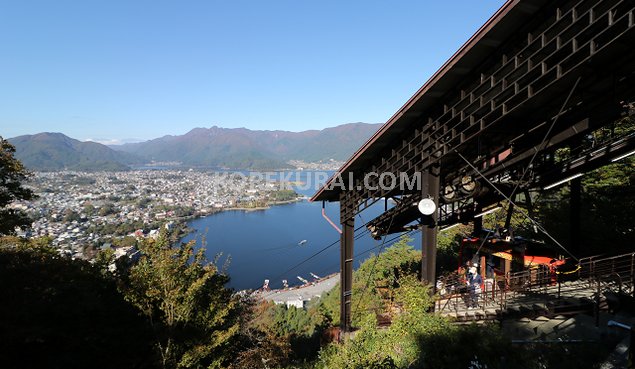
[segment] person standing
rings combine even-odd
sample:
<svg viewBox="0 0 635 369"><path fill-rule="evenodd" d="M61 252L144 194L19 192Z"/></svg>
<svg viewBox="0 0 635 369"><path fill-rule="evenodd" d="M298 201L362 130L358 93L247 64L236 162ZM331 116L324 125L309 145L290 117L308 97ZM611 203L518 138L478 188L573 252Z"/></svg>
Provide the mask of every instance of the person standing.
<svg viewBox="0 0 635 369"><path fill-rule="evenodd" d="M478 272L476 267L472 266L469 270L468 279L468 284L470 299L468 308L479 308L478 302L479 296L482 291L481 287L483 282L482 278Z"/></svg>

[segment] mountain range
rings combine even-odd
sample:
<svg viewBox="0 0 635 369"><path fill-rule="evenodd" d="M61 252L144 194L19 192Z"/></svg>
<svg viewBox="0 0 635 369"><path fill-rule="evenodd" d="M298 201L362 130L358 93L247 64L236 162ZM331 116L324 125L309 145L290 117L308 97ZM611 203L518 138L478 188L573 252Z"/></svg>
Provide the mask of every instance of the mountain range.
<svg viewBox="0 0 635 369"><path fill-rule="evenodd" d="M69 137L61 133L50 133L46 132L33 135L26 135L8 139L16 148L15 155L28 169L42 171L52 171L65 169L82 171L109 170L115 171L129 169L128 165L140 160L129 153L115 151L104 145L94 142L83 142Z"/></svg>
<svg viewBox="0 0 635 369"><path fill-rule="evenodd" d="M210 128L195 128L183 135L174 136L170 135L143 142L107 146L94 142L84 142L70 138L60 133L43 133L21 136L9 139L16 147L16 157L32 170L123 170L132 165L140 165L151 162L177 162L184 166L227 168L238 169L276 169L289 168L289 160L297 160L308 162L316 162L332 160L342 161L346 159L379 128L380 124L351 123L321 130L311 130L299 132L250 130L245 128L228 129L214 126Z"/></svg>

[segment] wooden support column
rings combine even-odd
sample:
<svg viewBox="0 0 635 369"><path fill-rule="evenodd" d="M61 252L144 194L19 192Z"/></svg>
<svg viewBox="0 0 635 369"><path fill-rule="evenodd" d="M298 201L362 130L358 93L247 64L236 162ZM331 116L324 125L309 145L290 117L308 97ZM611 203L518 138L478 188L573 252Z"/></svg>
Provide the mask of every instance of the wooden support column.
<svg viewBox="0 0 635 369"><path fill-rule="evenodd" d="M511 272L511 260L505 259L501 259L501 262L500 266L501 270L505 273L507 273Z"/></svg>
<svg viewBox="0 0 635 369"><path fill-rule="evenodd" d="M354 217L345 218L345 211L341 211L340 218L342 231L340 243L340 252L341 256L340 265L340 327L342 332L350 332L351 328L351 315L352 287L353 263L354 241ZM344 209L351 205L341 201L340 206Z"/></svg>
<svg viewBox="0 0 635 369"><path fill-rule="evenodd" d="M581 207L581 178L576 178L570 181L570 232L569 249L573 254L578 255L583 251L581 248Z"/></svg>
<svg viewBox="0 0 635 369"><path fill-rule="evenodd" d="M423 282L429 283L432 287L432 291L434 291L436 271L437 230L436 224L438 217L438 208L432 216L424 216L422 230L422 272L421 277ZM422 173L422 198L431 198L438 207L439 203L439 192L440 186L439 167L434 167Z"/></svg>

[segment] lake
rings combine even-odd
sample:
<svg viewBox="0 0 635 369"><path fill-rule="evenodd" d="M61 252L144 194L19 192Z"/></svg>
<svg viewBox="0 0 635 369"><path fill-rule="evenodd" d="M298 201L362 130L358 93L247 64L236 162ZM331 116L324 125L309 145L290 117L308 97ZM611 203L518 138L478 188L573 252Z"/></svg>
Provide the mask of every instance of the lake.
<svg viewBox="0 0 635 369"><path fill-rule="evenodd" d="M339 234L321 215L322 203L309 203L307 200L290 204L274 206L267 210L255 211L226 211L190 221L187 225L194 231L185 237L183 241L197 240L199 246L203 237L206 241L207 255L211 261L217 255L223 253L216 265L222 266L229 256L230 260L227 270L231 278L229 286L237 290L261 288L264 279L270 279L270 288L281 288L283 279L288 280L289 285L303 284L296 276L312 281L311 273L322 276L339 271ZM382 245L367 234L356 240L354 245L355 267L373 253ZM356 228L380 214L384 206L383 202L363 212L355 220ZM335 223L339 223L339 203L326 203L326 213ZM292 270L288 270L333 242L337 243L305 263ZM412 232L413 246L420 249L420 232ZM301 194L309 196L316 191L312 188L297 190ZM389 235L386 240L392 240L396 235ZM364 229L360 229L356 234L361 234Z"/></svg>

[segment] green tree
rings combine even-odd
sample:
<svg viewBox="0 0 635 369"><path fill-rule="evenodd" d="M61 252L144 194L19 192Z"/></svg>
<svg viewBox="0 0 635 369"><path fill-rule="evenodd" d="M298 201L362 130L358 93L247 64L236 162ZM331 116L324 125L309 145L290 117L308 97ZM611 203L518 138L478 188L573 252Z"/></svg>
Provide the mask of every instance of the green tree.
<svg viewBox="0 0 635 369"><path fill-rule="evenodd" d="M134 237L130 236L126 236L121 239L117 241L117 246L123 247L127 247L134 246L137 244L137 239Z"/></svg>
<svg viewBox="0 0 635 369"><path fill-rule="evenodd" d="M258 366L246 364L258 358L269 366L289 364L293 362L297 364L314 359L319 351L322 334L330 322L324 315L318 304L312 304L306 309L277 305L272 302L253 302L248 315L249 320L243 325L242 339L244 343L241 352L248 352L249 354L240 355L241 364L236 366L253 368Z"/></svg>
<svg viewBox="0 0 635 369"><path fill-rule="evenodd" d="M398 281L401 276L410 274L417 275L420 268L421 258L421 252L414 249L409 243L413 241L411 237L404 236L397 242L378 255L371 254L353 274L353 288L354 302L352 310L352 321L354 326L360 323L368 311L382 312L389 309L395 290L399 285ZM320 304L325 316L332 321L334 325L339 325L339 283L321 299Z"/></svg>
<svg viewBox="0 0 635 369"><path fill-rule="evenodd" d="M100 207L98 214L100 216L106 216L112 214L116 212L116 209L113 203L109 202Z"/></svg>
<svg viewBox="0 0 635 369"><path fill-rule="evenodd" d="M28 178L30 174L20 161L15 158L15 147L0 136L0 235L6 235L15 234L16 228L26 229L32 222L26 214L22 211L8 207L13 201L28 200L34 199L35 194L29 189L24 187L23 184Z"/></svg>
<svg viewBox="0 0 635 369"><path fill-rule="evenodd" d="M635 229L632 225L632 220L635 215L635 157L631 156L584 174L581 180L581 207L578 214L582 235L572 239L571 208L571 185L566 184L547 191L541 191L533 195L533 217L560 243L579 257L597 254L615 254L632 251L632 240L635 235ZM591 150L595 147L633 134L635 130L635 118L625 117L595 131L574 146L562 148L556 151L554 155L556 163L563 164L581 150ZM540 232L536 232L531 222L515 211L512 223L515 234L530 238L542 239L548 245L556 247L553 241ZM570 242L576 241L577 245Z"/></svg>
<svg viewBox="0 0 635 369"><path fill-rule="evenodd" d="M76 212L69 208L70 209L66 209L63 214L63 221L67 223L71 223L73 221L79 221L80 219L80 215Z"/></svg>
<svg viewBox="0 0 635 369"><path fill-rule="evenodd" d="M249 298L243 301L243 305L245 313L241 315L241 327L238 341L236 346L238 354L230 368L234 369L251 368L259 368L284 367L290 364L292 348L287 335L289 333L274 329L276 325L274 321L276 313L276 306L267 302L254 300Z"/></svg>
<svg viewBox="0 0 635 369"><path fill-rule="evenodd" d="M9 236L0 239L0 294L2 301L0 305L0 365L3 369L32 368L64 369L71 368L156 368L157 358L151 344L151 331L148 323L118 290L115 279L87 261L61 257L48 243L46 239L26 239Z"/></svg>
<svg viewBox="0 0 635 369"><path fill-rule="evenodd" d="M148 207L152 202L152 199L151 199L147 197L143 197L138 201L137 206L142 209L144 209Z"/></svg>
<svg viewBox="0 0 635 369"><path fill-rule="evenodd" d="M437 269L436 271L438 276L440 276L457 271L457 265L462 239L472 234L473 230L473 225L458 224L458 226L438 232L437 253Z"/></svg>
<svg viewBox="0 0 635 369"><path fill-rule="evenodd" d="M278 190L273 192L269 194L269 198L273 201L288 201L296 199L299 196L295 191L291 190L281 189L283 190Z"/></svg>
<svg viewBox="0 0 635 369"><path fill-rule="evenodd" d="M85 205L84 206L83 211L87 216L91 216L95 214L96 210L96 208L91 204L87 204Z"/></svg>
<svg viewBox="0 0 635 369"><path fill-rule="evenodd" d="M287 367L290 361L290 356L292 349L288 340L281 339L270 332L265 332L251 328L247 328L241 335L241 342L240 351L229 368L234 369L276 368L283 367Z"/></svg>
<svg viewBox="0 0 635 369"><path fill-rule="evenodd" d="M320 358L316 365L317 368L326 369L334 368L349 369L395 369L400 367L395 364L392 354L395 354L388 349L388 331L377 328L377 322L374 314L365 314L359 324L359 329L355 334L355 338L346 340L343 344L333 344L324 348L320 354Z"/></svg>
<svg viewBox="0 0 635 369"><path fill-rule="evenodd" d="M224 287L229 278L219 271L215 264L207 261L203 247L195 252L193 242L187 243L174 247L170 246L169 235L163 232L157 240L147 240L139 246L143 257L132 267L124 287L127 298L149 318L155 334L155 345L161 357L163 368L195 368L199 367L214 368L226 366L230 358L238 329L238 302L229 289Z"/></svg>

